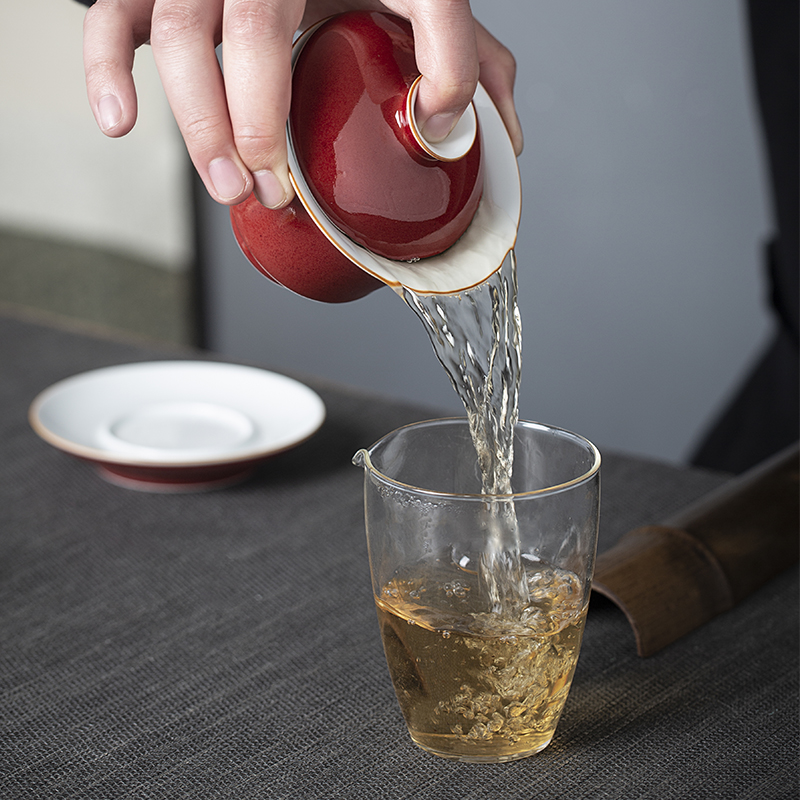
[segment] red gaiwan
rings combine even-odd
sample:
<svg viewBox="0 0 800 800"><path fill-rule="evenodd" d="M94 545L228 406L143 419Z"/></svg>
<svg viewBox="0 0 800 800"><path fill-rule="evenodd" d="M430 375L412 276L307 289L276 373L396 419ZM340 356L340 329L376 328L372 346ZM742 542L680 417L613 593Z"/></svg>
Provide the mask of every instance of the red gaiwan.
<svg viewBox="0 0 800 800"><path fill-rule="evenodd" d="M334 303L356 300L383 286L383 282L358 266L337 249L321 231L297 197L286 208L276 211L265 209L252 194L244 202L231 208L231 218L234 235L243 253L257 269L269 278L299 294L315 300Z"/></svg>
<svg viewBox="0 0 800 800"><path fill-rule="evenodd" d="M481 201L484 183L481 135L474 107L470 106L454 132L441 146L425 142L413 118L418 78L411 25L401 18L378 12L353 12L330 18L304 34L295 45L291 108L287 128L291 178L298 194L288 207L277 212L263 208L253 196L230 210L234 234L244 254L266 276L302 295L329 303L354 300L394 280L392 262L411 263L421 272L426 266L418 260L432 259L450 249L469 228Z"/></svg>

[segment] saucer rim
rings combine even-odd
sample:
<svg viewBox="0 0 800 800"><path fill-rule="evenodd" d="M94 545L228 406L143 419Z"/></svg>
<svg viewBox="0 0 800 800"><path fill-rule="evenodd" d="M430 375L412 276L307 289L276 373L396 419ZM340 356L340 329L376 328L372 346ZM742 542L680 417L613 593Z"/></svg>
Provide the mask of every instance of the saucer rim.
<svg viewBox="0 0 800 800"><path fill-rule="evenodd" d="M224 362L167 359L163 360L125 363L86 371L60 380L41 391L30 404L28 412L29 423L36 434L47 443L60 450L81 459L97 463L160 470L174 470L242 464L261 461L295 448L304 443L319 431L327 416L325 404L315 391L302 382L283 374L255 367ZM162 369L177 366L192 368L199 372L223 369L278 380L286 386L305 395L311 402L314 412L309 414L307 422L294 437L276 445L268 439L257 440L255 444L235 450L226 455L224 449L217 455L194 458L183 457L173 460L168 458L140 457L80 443L50 428L41 417L47 403L56 401L59 395L78 386L85 380L104 376L112 381L115 374L137 370L146 371L150 368ZM264 413L275 408L274 397L264 399ZM160 399L157 392L146 402L156 402ZM186 401L195 401L196 397L187 396Z"/></svg>

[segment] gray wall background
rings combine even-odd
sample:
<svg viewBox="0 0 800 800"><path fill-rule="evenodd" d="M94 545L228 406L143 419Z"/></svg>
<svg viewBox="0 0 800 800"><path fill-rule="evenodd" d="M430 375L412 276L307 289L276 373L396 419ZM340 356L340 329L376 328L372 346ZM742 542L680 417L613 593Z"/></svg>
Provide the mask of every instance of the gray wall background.
<svg viewBox="0 0 800 800"><path fill-rule="evenodd" d="M527 142L520 163L525 204L517 249L524 337L521 416L563 426L588 436L600 446L673 461L683 461L765 343L769 331L760 250L771 226L758 121L754 109L743 7L732 0L473 0L473 13L516 54L518 66L516 98ZM460 413L460 406L416 318L388 288L352 304L330 307L294 296L260 276L240 254L230 232L227 210L207 201L201 207L208 276L208 334L212 349L274 368L312 373L427 405L436 411Z"/></svg>

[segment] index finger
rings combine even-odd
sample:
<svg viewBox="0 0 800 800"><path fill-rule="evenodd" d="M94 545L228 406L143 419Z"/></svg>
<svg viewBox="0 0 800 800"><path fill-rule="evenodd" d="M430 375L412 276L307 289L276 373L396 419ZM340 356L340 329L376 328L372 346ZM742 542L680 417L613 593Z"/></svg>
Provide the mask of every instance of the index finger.
<svg viewBox="0 0 800 800"><path fill-rule="evenodd" d="M264 205L275 208L285 204L293 196L288 171L285 126L289 111L291 92L291 53L293 36L300 24L306 0L227 0L223 20L223 60L227 101L236 149L253 176L257 196Z"/></svg>
<svg viewBox="0 0 800 800"><path fill-rule="evenodd" d="M218 22L222 15L222 0L156 0L151 27L151 43L154 57L165 92L193 163L211 195L219 202L230 205L244 200L251 192L252 180L235 147L228 111L222 74L215 53Z"/></svg>

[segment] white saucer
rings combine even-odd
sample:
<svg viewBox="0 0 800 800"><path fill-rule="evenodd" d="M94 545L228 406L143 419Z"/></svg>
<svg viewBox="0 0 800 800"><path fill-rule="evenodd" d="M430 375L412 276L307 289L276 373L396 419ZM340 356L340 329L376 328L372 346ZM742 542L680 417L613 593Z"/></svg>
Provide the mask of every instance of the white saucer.
<svg viewBox="0 0 800 800"><path fill-rule="evenodd" d="M94 463L104 478L131 488L160 491L192 491L229 485L246 477L260 461L298 445L318 430L325 418L325 405L315 392L293 379L260 369L232 364L195 361L163 361L122 365L88 372L60 381L37 395L30 408L29 420L36 433L55 447Z"/></svg>

